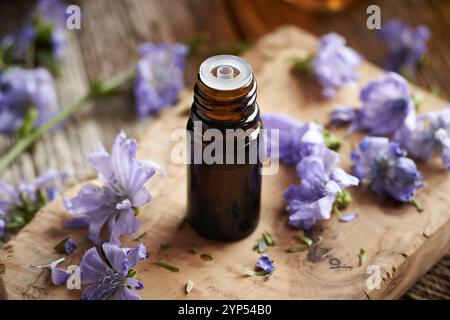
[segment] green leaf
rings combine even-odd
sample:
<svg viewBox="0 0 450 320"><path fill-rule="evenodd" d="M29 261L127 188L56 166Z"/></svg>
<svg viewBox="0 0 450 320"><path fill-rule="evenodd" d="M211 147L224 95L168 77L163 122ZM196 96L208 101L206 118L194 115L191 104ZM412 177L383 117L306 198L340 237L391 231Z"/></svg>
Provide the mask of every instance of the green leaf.
<svg viewBox="0 0 450 320"><path fill-rule="evenodd" d="M329 131L330 130L324 130L323 132L323 136L325 144L328 148L332 150L337 151L340 149L342 143L340 139Z"/></svg>
<svg viewBox="0 0 450 320"><path fill-rule="evenodd" d="M258 253L262 254L263 253L267 250L267 244L265 240L263 239L259 239L261 240L258 240L256 247Z"/></svg>
<svg viewBox="0 0 450 320"><path fill-rule="evenodd" d="M197 254L198 252L198 250L194 248L190 248L189 250L188 248L188 252L193 255Z"/></svg>
<svg viewBox="0 0 450 320"><path fill-rule="evenodd" d="M160 261L155 262L155 264L170 271L175 272L179 272L180 270L179 268L168 263L164 261L160 260Z"/></svg>
<svg viewBox="0 0 450 320"><path fill-rule="evenodd" d="M192 280L188 280L188 281L186 285L186 294L188 294L192 291L194 284Z"/></svg>
<svg viewBox="0 0 450 320"><path fill-rule="evenodd" d="M213 259L212 255L211 255L207 253L204 253L200 255L201 258L206 261L212 261Z"/></svg>
<svg viewBox="0 0 450 320"><path fill-rule="evenodd" d="M302 245L300 246L292 247L288 249L287 250L288 253L292 253L303 252L307 251L309 248L309 246L307 245Z"/></svg>
<svg viewBox="0 0 450 320"><path fill-rule="evenodd" d="M257 271L246 269L242 269L242 271L243 271L245 275L253 277L254 276L265 276L269 274L267 272L263 270Z"/></svg>
<svg viewBox="0 0 450 320"><path fill-rule="evenodd" d="M336 197L335 201L333 204L333 212L338 213L347 206L351 203L352 199L351 194L346 190L341 190Z"/></svg>
<svg viewBox="0 0 450 320"><path fill-rule="evenodd" d="M359 266L362 266L364 263L366 258L366 254L367 252L362 248L360 249L359 258Z"/></svg>
<svg viewBox="0 0 450 320"><path fill-rule="evenodd" d="M270 246L274 246L275 244L274 238L273 237L271 233L267 231L263 233L263 238L267 245Z"/></svg>
<svg viewBox="0 0 450 320"><path fill-rule="evenodd" d="M66 243L69 239L69 237L66 238L61 241L54 247L55 251L59 253L66 254L65 245Z"/></svg>
<svg viewBox="0 0 450 320"><path fill-rule="evenodd" d="M413 100L416 111L419 109L424 100L424 96L422 94L418 93L413 93L412 96L412 100Z"/></svg>
<svg viewBox="0 0 450 320"><path fill-rule="evenodd" d="M314 54L310 54L303 58L297 58L297 57L292 59L292 67L294 71L297 71L301 73L307 74L311 74L312 72L312 67L311 65L314 58Z"/></svg>
<svg viewBox="0 0 450 320"><path fill-rule="evenodd" d="M133 278L136 279L137 277L137 271L134 269L130 269L128 272L127 277Z"/></svg>
<svg viewBox="0 0 450 320"><path fill-rule="evenodd" d="M313 240L308 237L304 235L298 234L299 235L295 235L295 238L300 241L304 243L309 246L311 246L313 244Z"/></svg>
<svg viewBox="0 0 450 320"><path fill-rule="evenodd" d="M413 199L412 204L416 209L419 213L421 213L425 210L423 206L418 202L415 199L414 201Z"/></svg>

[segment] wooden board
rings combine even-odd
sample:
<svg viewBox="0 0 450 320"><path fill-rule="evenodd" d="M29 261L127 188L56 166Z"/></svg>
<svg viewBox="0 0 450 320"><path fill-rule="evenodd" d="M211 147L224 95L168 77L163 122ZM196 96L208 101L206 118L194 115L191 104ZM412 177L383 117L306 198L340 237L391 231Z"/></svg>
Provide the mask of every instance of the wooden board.
<svg viewBox="0 0 450 320"><path fill-rule="evenodd" d="M298 182L293 167L281 166L278 175L263 177L261 222L257 230L246 239L233 243L221 243L207 240L197 235L187 225L178 231L178 221L185 213L186 187L186 166L171 164L170 153L175 142L171 141L170 134L174 129L184 128L187 119L186 106L190 104L192 92L187 91L176 108L166 110L150 126L140 140L139 158L155 160L165 166L169 173L169 178L153 177L148 185L154 200L142 209L140 218L144 225L136 235L147 246L150 256L148 261L139 265L138 272L146 287L140 294L146 299L349 299L398 298L427 270L450 249L450 216L448 195L450 191L450 178L437 160L420 166L428 185L417 196L427 211L419 214L411 205L398 205L384 201L363 188L352 190L354 201L346 211L359 213L360 217L349 224L339 223L335 217L320 224L322 230L320 246L331 249L330 257L337 257L344 263L354 265L352 269L330 269L328 259L315 263L308 261L306 253L287 254L286 249L298 243L293 237L297 232L288 226L282 192L289 184ZM302 56L315 50L317 38L296 28L284 27L261 39L245 56L253 66L258 85L258 101L262 112L284 112L305 121L316 120L325 123L331 108L337 103L357 105L358 87L341 90L332 102L324 102L320 97L320 90L314 82L300 77L290 72L289 57ZM35 263L47 263L59 257L53 250L55 244L68 235L82 244L76 253L68 258L65 265L79 263L82 252L91 246L86 239L87 231L65 229L62 223L70 218L59 199L43 208L32 222L4 247L0 254L6 270L3 280L8 299L79 299L80 291L68 291L64 286L56 287L51 284L48 271L30 270L29 265ZM251 249L264 230L271 230L278 243L267 251L278 267L274 275L268 282L261 277L248 278L242 276L241 268L254 266L259 255ZM366 268L370 265L378 265L382 272L381 289L368 290L366 286ZM414 92L421 92L425 98L420 111L442 108L446 103L415 87ZM349 154L351 147L358 143L360 136L356 135L346 140L341 151L343 169L350 170ZM360 69L361 85L383 73L367 62ZM158 258L180 267L180 273L174 273L153 264ZM358 268L358 253L362 247L367 251L366 263ZM194 280L194 290L186 296L183 289L188 279ZM199 253L209 253L214 256L214 261L204 261L199 257ZM127 237L123 244L133 246L139 242ZM160 250L161 243L170 243L172 248ZM193 247L200 252L193 256L186 250ZM337 134L344 137L346 132L340 129ZM75 195L78 185L68 193Z"/></svg>

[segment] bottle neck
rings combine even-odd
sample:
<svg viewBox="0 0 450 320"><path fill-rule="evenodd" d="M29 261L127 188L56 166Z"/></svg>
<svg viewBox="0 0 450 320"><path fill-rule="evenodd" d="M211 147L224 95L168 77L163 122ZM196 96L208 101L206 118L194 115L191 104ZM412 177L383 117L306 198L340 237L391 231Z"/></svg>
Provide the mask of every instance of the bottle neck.
<svg viewBox="0 0 450 320"><path fill-rule="evenodd" d="M259 112L256 102L256 81L252 78L248 84L240 88L233 90L223 91L211 88L205 85L199 77L194 88L194 102L191 111L201 119L210 122L216 122L220 124L228 123L233 124L238 124L252 122L259 116Z"/></svg>

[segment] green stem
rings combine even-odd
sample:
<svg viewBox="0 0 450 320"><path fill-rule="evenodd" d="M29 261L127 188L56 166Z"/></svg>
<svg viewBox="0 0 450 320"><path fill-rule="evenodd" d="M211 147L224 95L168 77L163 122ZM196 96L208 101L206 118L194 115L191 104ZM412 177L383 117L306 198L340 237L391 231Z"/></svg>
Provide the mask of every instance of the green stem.
<svg viewBox="0 0 450 320"><path fill-rule="evenodd" d="M0 160L0 173L4 171L12 162L48 131L81 109L89 101L95 98L105 96L119 89L135 77L135 71L132 70L127 72L123 73L104 83L102 83L101 90L91 88L89 92L81 99L70 106L66 108L28 135L17 141L17 142Z"/></svg>
<svg viewBox="0 0 450 320"><path fill-rule="evenodd" d="M419 213L423 212L424 210L423 206L415 200L414 201L413 199L412 204L416 209Z"/></svg>

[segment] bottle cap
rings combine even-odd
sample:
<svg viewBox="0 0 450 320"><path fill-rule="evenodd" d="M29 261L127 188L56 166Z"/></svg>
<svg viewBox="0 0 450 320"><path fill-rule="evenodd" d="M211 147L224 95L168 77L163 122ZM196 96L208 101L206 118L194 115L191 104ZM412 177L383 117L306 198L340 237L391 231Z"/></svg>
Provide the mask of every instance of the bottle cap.
<svg viewBox="0 0 450 320"><path fill-rule="evenodd" d="M253 77L251 65L244 59L240 57L232 55L216 55L207 59L201 64L199 73L201 81L207 86L213 89L224 91L235 90L246 86L252 81Z"/></svg>

